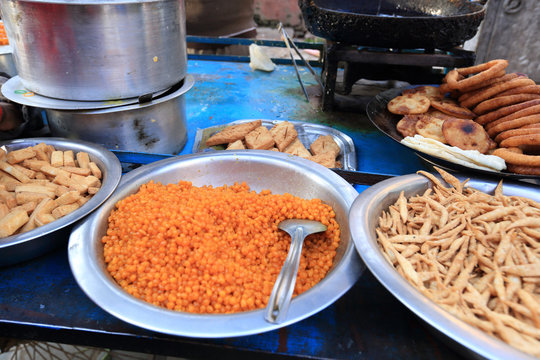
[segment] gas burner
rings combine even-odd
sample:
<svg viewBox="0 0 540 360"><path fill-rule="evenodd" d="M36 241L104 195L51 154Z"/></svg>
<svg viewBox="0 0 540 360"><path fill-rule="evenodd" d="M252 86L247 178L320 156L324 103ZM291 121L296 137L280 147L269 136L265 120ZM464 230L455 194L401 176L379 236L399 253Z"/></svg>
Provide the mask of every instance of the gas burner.
<svg viewBox="0 0 540 360"><path fill-rule="evenodd" d="M443 77L445 68L464 67L473 65L475 60L475 53L459 48L444 51L433 49L394 49L366 47L327 41L325 48L322 75L325 87L322 99L322 111L332 110L335 106L336 85L338 68L343 66L342 96L350 94L353 85L360 79L375 80L392 80L403 81L413 84L439 84Z"/></svg>

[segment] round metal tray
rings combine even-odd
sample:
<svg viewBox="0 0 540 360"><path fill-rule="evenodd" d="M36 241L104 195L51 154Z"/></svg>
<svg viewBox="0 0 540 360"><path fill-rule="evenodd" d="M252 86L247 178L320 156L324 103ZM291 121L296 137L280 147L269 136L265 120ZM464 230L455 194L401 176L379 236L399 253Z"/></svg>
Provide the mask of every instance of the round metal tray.
<svg viewBox="0 0 540 360"><path fill-rule="evenodd" d="M449 313L426 297L397 272L393 266L385 259L377 243L375 230L378 225L378 219L382 212L395 202L402 191L408 197L423 193L430 184L429 180L421 175L412 174L393 178L378 183L362 192L354 202L350 210L349 221L351 225L351 233L358 252L371 272L386 289L410 310L429 325L436 333L445 337L449 344L469 357L484 359L498 359L531 360L535 358L515 349L502 341L466 323ZM505 181L503 188L504 194L527 197L540 202L540 187L517 182ZM471 177L467 185L487 193L492 193L499 182L495 178ZM458 176L462 180L466 179Z"/></svg>
<svg viewBox="0 0 540 360"><path fill-rule="evenodd" d="M349 233L348 210L358 194L352 186L336 174L320 165L300 157L260 150L243 150L239 151L219 151L181 156L163 160L133 170L124 176L116 192L91 216L75 227L69 240L68 257L75 279L86 294L105 311L127 322L140 327L168 334L204 338L216 338L249 335L273 330L299 321L314 314L328 306L345 293L356 281L365 268L358 256ZM256 192L267 189L277 194L289 193L304 198L318 198L333 207L341 230L341 240L332 269L321 282L309 290L293 299L283 323L275 324L264 321L265 309L229 314L198 314L174 311L155 306L128 294L115 282L106 269L101 240L108 226L107 219L116 202L137 191L141 185L151 180L163 183L176 183L180 180L191 181L194 186L212 185L217 186L244 181Z"/></svg>
<svg viewBox="0 0 540 360"><path fill-rule="evenodd" d="M59 138L35 138L19 139L0 143L0 146L5 146L8 152L14 150L36 145L42 142L53 146L58 150L72 150L76 153L83 151L88 153L91 160L96 163L102 172L102 185L100 190L86 203L78 209L59 219L30 231L0 239L0 266L8 265L23 261L43 254L67 242L70 226L90 213L102 204L113 192L120 181L122 171L120 161L112 152L98 145L89 142Z"/></svg>

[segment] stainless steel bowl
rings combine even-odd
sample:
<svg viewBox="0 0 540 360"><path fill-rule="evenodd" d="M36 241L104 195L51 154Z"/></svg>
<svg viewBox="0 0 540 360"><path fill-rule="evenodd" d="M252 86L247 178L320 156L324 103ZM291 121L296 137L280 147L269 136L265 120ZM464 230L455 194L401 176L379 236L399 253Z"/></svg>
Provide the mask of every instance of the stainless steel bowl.
<svg viewBox="0 0 540 360"><path fill-rule="evenodd" d="M176 154L181 151L187 140L185 100L185 94L192 88L194 81L192 76L188 75L180 88L173 92L145 103L120 106L95 110L67 110L45 109L46 114L51 134L55 136L86 140L99 144L109 149L169 154Z"/></svg>
<svg viewBox="0 0 540 360"><path fill-rule="evenodd" d="M364 268L354 248L350 234L347 214L350 206L358 193L351 185L328 169L313 162L291 155L259 150L219 151L203 154L195 154L167 159L141 167L125 175L115 193L92 215L73 229L69 242L68 253L70 265L76 280L85 293L97 304L107 312L127 322L148 329L164 333L192 337L209 338L228 337L255 334L276 329L301 320L327 307L348 290L357 280ZM151 180L174 184L180 180L190 181L196 186L208 185L219 186L244 180L254 191L269 189L274 193L281 194L286 192L305 198L319 198L334 208L341 231L341 243L338 249L334 266L323 280L311 289L293 299L284 323L274 324L264 321L264 309L240 313L219 315L204 315L173 311L155 306L131 296L118 285L106 270L101 239L107 228L107 219L116 202L137 191L140 186Z"/></svg>
<svg viewBox="0 0 540 360"><path fill-rule="evenodd" d="M187 72L187 58L185 32L185 9L183 0L49 0L1 0L0 4L7 35L12 46L15 65L25 88L42 95L55 98L71 100L109 100L136 97L169 88L184 78Z"/></svg>
<svg viewBox="0 0 540 360"><path fill-rule="evenodd" d="M0 146L5 146L8 152L14 150L36 145L42 142L52 145L59 150L72 150L76 152L84 151L88 153L91 160L97 164L102 172L103 176L101 189L85 204L78 209L58 220L24 233L0 239L0 266L8 265L23 261L43 254L66 243L69 235L70 225L81 219L99 207L114 191L120 181L121 175L121 166L119 161L113 153L102 147L88 142L58 138L29 138L27 139L19 139L0 143Z"/></svg>
<svg viewBox="0 0 540 360"><path fill-rule="evenodd" d="M452 346L469 356L481 359L536 359L520 351L472 326L467 324L444 310L422 294L395 270L393 266L387 262L378 246L375 233L379 216L392 204L396 201L402 190L407 198L422 193L430 186L430 182L423 176L413 174L389 179L376 184L362 192L354 202L350 210L349 218L351 233L358 252L368 268L381 283L400 301L415 314L428 324ZM540 202L540 191L537 186L524 183L517 183L508 181L503 185L504 193L508 195L517 195L527 197ZM475 177L471 179L467 185L487 193L493 193L499 179Z"/></svg>

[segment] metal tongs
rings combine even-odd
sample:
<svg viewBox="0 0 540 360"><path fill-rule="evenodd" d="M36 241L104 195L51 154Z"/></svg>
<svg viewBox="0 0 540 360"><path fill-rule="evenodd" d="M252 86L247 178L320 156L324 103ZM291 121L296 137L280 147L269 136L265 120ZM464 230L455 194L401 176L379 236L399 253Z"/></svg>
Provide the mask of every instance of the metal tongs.
<svg viewBox="0 0 540 360"><path fill-rule="evenodd" d="M309 97L300 75L297 64L292 51L291 46L295 51L304 63L315 78L318 83L321 87L321 89L324 89L321 79L311 66L307 60L305 59L300 51L288 34L284 29L281 21L278 26L278 30L282 33L282 36L286 46L289 51L290 57L295 69L296 74L301 87L308 102L309 102Z"/></svg>

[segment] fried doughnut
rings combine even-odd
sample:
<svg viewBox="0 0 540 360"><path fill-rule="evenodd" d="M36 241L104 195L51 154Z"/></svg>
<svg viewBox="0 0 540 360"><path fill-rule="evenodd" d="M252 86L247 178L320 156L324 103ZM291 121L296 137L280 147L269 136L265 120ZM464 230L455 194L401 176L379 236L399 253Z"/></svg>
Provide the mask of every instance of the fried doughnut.
<svg viewBox="0 0 540 360"><path fill-rule="evenodd" d="M426 115L420 114L418 115L406 115L397 123L396 128L400 134L404 137L410 136L414 136L416 133L416 127L415 129L416 122Z"/></svg>
<svg viewBox="0 0 540 360"><path fill-rule="evenodd" d="M497 136L501 132L507 130L516 129L526 125L533 124L540 122L540 114L531 115L519 118L506 121L499 124L487 130L488 134L493 138Z"/></svg>
<svg viewBox="0 0 540 360"><path fill-rule="evenodd" d="M442 127L444 120L437 118L429 116L425 116L418 120L415 125L416 132L424 137L434 139L439 141L443 143L447 143L442 131Z"/></svg>
<svg viewBox="0 0 540 360"><path fill-rule="evenodd" d="M539 123L535 123L527 125L525 125L519 128L522 129L529 129L534 128L532 129L539 128L540 128L540 121Z"/></svg>
<svg viewBox="0 0 540 360"><path fill-rule="evenodd" d="M531 125L537 125L538 127L539 128L529 127L521 127L517 129L515 129L504 131L500 133L496 136L494 140L498 143L499 143L504 140L514 136L526 135L533 134L540 134L540 123ZM504 147L509 147L507 146L501 146Z"/></svg>
<svg viewBox="0 0 540 360"><path fill-rule="evenodd" d="M534 94L514 94L516 95L511 95L492 98L484 101L477 105L472 111L476 114L481 115L486 113L492 110L497 109L502 107L540 98L540 95Z"/></svg>
<svg viewBox="0 0 540 360"><path fill-rule="evenodd" d="M451 89L457 89L463 92L472 87L484 83L486 80L494 78L500 71L505 69L508 65L508 61L503 59L497 59L484 63L469 67L455 69L456 73L449 72L449 76L447 78L447 83ZM459 80L458 74L467 78ZM475 74L475 75L468 77L465 76Z"/></svg>
<svg viewBox="0 0 540 360"><path fill-rule="evenodd" d="M484 154L490 149L490 139L483 127L472 120L464 119L459 119L451 119L445 120L442 126L442 130L444 137L449 145L457 147L464 150L476 150L483 154Z"/></svg>
<svg viewBox="0 0 540 360"><path fill-rule="evenodd" d="M518 147L530 145L540 145L540 132L535 133L531 133L523 135L515 135L501 141L499 145L501 147Z"/></svg>
<svg viewBox="0 0 540 360"><path fill-rule="evenodd" d="M505 148L498 148L493 151L493 155L500 157L508 164L527 166L534 167L540 167L540 155L528 155L524 154Z"/></svg>
<svg viewBox="0 0 540 360"><path fill-rule="evenodd" d="M515 79L519 76L517 73L511 73L507 74L503 71L501 77L496 77L487 81L482 84L470 89L466 92L462 93L458 99L460 103L474 95L475 95L490 88L490 86Z"/></svg>
<svg viewBox="0 0 540 360"><path fill-rule="evenodd" d="M478 124L484 125L491 122L508 115L521 110L528 107L540 104L540 99L533 100L527 101L524 102L500 108L491 112L485 114L477 117L475 120Z"/></svg>
<svg viewBox="0 0 540 360"><path fill-rule="evenodd" d="M486 129L488 131L492 128L506 121L524 117L527 116L536 114L540 114L540 104L536 105L525 108L515 112L484 125Z"/></svg>
<svg viewBox="0 0 540 360"><path fill-rule="evenodd" d="M474 113L468 109L463 107L458 104L453 100L447 99L443 99L441 100L431 100L431 106L436 109L442 112L452 116L460 118L471 119L475 117Z"/></svg>
<svg viewBox="0 0 540 360"><path fill-rule="evenodd" d="M540 94L540 85L533 84L531 85L521 86L507 90L497 95L500 96L504 96L517 94L521 93L532 94Z"/></svg>
<svg viewBox="0 0 540 360"><path fill-rule="evenodd" d="M540 176L540 166L525 166L521 165L507 164L507 170L513 173L527 175L536 175Z"/></svg>
<svg viewBox="0 0 540 360"><path fill-rule="evenodd" d="M429 99L435 99L437 100L442 99L442 95L439 92L439 88L434 86L418 86L418 87L407 89L402 92L402 95L411 94L416 94L425 96Z"/></svg>
<svg viewBox="0 0 540 360"><path fill-rule="evenodd" d="M415 114L421 114L426 112L429 108L430 104L430 100L426 97L422 95L412 94L405 94L394 98L388 102L387 107L390 112L396 114L404 115Z"/></svg>
<svg viewBox="0 0 540 360"><path fill-rule="evenodd" d="M511 80L498 83L491 85L489 88L482 91L461 102L460 105L464 107L473 107L481 102L501 93L506 90L529 85L533 85L536 83L532 80L527 78L517 78Z"/></svg>

